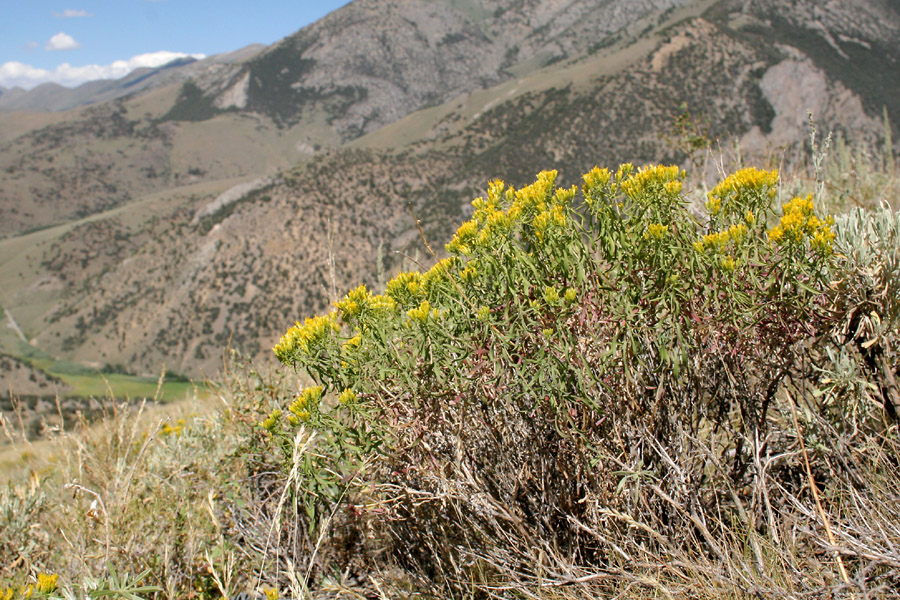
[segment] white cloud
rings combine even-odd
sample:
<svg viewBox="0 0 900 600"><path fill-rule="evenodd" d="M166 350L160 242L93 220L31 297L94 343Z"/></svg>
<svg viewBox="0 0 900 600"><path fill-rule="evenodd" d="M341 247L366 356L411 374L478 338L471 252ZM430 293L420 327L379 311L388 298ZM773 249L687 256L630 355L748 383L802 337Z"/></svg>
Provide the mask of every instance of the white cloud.
<svg viewBox="0 0 900 600"><path fill-rule="evenodd" d="M52 82L69 87L73 87L88 81L103 79L118 79L138 68L145 67L156 68L179 58L192 57L198 59L206 58L204 54L188 54L176 52L161 51L134 56L127 60L119 60L107 65L95 65L73 66L67 63L60 64L54 71L38 68L19 62L8 62L0 65L0 87L12 88L16 86L29 89L43 83Z"/></svg>
<svg viewBox="0 0 900 600"><path fill-rule="evenodd" d="M85 10L77 9L66 9L61 13L54 12L52 16L59 18L70 18L87 17L92 15Z"/></svg>
<svg viewBox="0 0 900 600"><path fill-rule="evenodd" d="M70 36L64 32L60 32L51 37L45 47L45 50L52 51L57 51L78 49L82 46Z"/></svg>

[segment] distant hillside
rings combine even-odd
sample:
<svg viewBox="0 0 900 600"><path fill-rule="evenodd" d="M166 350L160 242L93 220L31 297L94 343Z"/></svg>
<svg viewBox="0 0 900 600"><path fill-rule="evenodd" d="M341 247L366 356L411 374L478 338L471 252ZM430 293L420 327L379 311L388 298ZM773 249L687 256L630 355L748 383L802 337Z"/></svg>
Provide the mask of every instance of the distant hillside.
<svg viewBox="0 0 900 600"><path fill-rule="evenodd" d="M432 247L440 249L489 178L500 177L520 186L541 169L559 168L561 184L572 184L593 165L687 160L686 147L677 143L673 125L688 112L703 134L728 149L735 142L745 153L790 159L807 139L809 109L821 129L867 144L881 143L885 110L894 126L900 122L900 11L888 1L836 0L813 5L785 0L626 1L491 1L358 0L241 64L229 64L187 81L70 113L44 115L53 121L0 141L0 214L9 238L0 241L0 303L12 311L33 344L52 354L97 365L120 364L151 374L163 363L182 374L215 373L227 345L267 361L270 346L292 321L327 308L341 290L362 282L377 288L386 273L430 260L408 207L414 210ZM44 227L27 235L13 235L27 227Z"/></svg>

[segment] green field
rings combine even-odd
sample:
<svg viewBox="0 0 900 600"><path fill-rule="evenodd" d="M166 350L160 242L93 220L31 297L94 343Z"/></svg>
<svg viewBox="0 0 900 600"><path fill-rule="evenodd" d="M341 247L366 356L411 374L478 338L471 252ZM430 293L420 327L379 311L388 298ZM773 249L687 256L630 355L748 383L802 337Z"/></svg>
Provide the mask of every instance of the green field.
<svg viewBox="0 0 900 600"><path fill-rule="evenodd" d="M43 372L59 379L69 387L62 395L73 397L88 397L124 399L153 398L167 402L177 401L195 393L202 396L208 389L205 383L192 381L177 375L165 375L160 383L160 376L148 377L116 372L106 372L77 363L54 358L41 350L16 339L14 343L6 343L3 350ZM160 373L164 372L161 364Z"/></svg>

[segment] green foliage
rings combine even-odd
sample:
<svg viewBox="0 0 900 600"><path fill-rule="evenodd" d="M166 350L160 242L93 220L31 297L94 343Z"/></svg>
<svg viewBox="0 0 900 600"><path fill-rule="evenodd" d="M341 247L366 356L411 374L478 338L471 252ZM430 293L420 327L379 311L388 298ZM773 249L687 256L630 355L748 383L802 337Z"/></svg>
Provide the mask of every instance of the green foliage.
<svg viewBox="0 0 900 600"><path fill-rule="evenodd" d="M828 272L834 260L832 220L816 216L809 199L794 198L775 214L777 173L744 168L711 190L703 218L693 215L683 192L685 173L676 167L625 165L615 172L597 168L584 175L581 191L554 187L556 172L542 172L534 184L517 190L495 180L446 248L450 255L426 272L400 273L379 296L359 286L330 312L289 329L274 351L282 362L309 373L316 382L284 411L277 409L261 424L272 444L282 449L285 470L296 464L296 431L315 431L315 450L304 452L300 492L313 528L344 500L380 523L397 545L399 561L427 573L458 573L458 564L471 565L461 577L490 578L496 570L538 575L531 551L496 557L493 543L514 527L523 544L546 544L578 564L595 564L626 546L630 552L660 540L639 530L615 544L590 534L613 510L650 519L660 536L671 541L692 530L714 554L719 546L695 514L713 510L748 484L754 461L754 441L769 434L768 410L787 375L798 372L804 351L801 341L830 327Z"/></svg>

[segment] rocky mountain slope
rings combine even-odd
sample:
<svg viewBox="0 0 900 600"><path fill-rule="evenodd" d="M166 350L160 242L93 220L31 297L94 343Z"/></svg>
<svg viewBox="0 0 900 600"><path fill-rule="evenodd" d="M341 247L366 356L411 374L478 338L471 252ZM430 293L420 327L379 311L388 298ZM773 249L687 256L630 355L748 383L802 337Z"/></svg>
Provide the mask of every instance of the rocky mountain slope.
<svg viewBox="0 0 900 600"><path fill-rule="evenodd" d="M687 109L707 137L781 160L805 142L809 108L821 128L867 144L881 141L884 113L900 124L899 10L887 0L834 0L817 4L776 0L708 0L700 2L358 0L246 62L145 96L86 109L47 127L71 127L94 110L135 122L134 131L161 131L160 139L125 132L81 138L80 148L106 153L104 177L120 177L130 197L73 213L57 209L54 219L66 223L0 241L0 304L15 314L31 344L51 353L97 365L118 364L152 374L162 362L182 374L214 373L227 345L267 361L269 347L292 321L325 308L349 287L362 282L377 288L392 271L431 261L409 208L418 216L430 245L439 250L489 178L500 177L520 186L544 168L559 168L562 183L573 183L594 164L687 160L687 147L674 141L673 124ZM83 169L58 167L71 152L32 152L37 129L1 142L0 161L25 180L57 170L58 194ZM139 169L151 164L155 146L168 170L160 183L132 177L122 154ZM7 188L5 172L0 210L8 211L27 196L27 187ZM90 196L104 197L97 184L74 193L65 206ZM200 145L196 138L234 141L236 153L225 152L226 144ZM266 140L286 152L266 157Z"/></svg>

